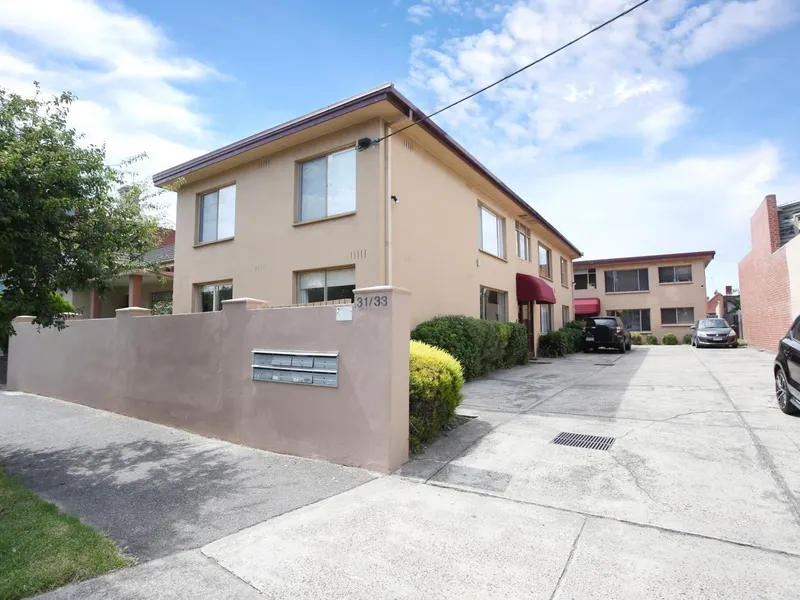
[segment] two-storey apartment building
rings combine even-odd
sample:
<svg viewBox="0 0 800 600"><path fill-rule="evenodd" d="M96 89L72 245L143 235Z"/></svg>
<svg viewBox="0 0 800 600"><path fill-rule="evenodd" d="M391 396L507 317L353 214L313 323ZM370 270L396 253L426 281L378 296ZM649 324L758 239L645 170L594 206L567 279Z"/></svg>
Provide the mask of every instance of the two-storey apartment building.
<svg viewBox="0 0 800 600"><path fill-rule="evenodd" d="M690 331L690 327L698 320L706 316L706 289L705 270L715 254L714 250L684 253L642 256L610 259L574 261L575 312L578 318L599 315L619 315L630 331L651 333L659 337L668 332L674 333L680 338Z"/></svg>
<svg viewBox="0 0 800 600"><path fill-rule="evenodd" d="M222 300L235 296L261 298L274 306L349 299L354 288L388 284L412 290L412 325L440 314L460 314L504 321L526 321L532 341L543 331L559 327L572 316L572 262L581 252L545 219L429 119L399 133L399 129L425 116L391 85L387 84L209 153L154 176L156 185L181 184L178 191L173 312L218 310Z"/></svg>

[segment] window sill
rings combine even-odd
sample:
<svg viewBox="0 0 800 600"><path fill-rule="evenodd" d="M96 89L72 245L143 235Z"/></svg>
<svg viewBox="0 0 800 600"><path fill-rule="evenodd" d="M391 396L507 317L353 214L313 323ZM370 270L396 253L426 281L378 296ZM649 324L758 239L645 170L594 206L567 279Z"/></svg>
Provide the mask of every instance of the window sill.
<svg viewBox="0 0 800 600"><path fill-rule="evenodd" d="M561 284L563 288L568 289L569 289L569 286L566 284L563 283Z"/></svg>
<svg viewBox="0 0 800 600"><path fill-rule="evenodd" d="M301 221L297 221L293 223L293 227L298 227L308 225L334 220L351 216L355 215L357 211L351 211L347 212L329 216L320 218Z"/></svg>
<svg viewBox="0 0 800 600"><path fill-rule="evenodd" d="M207 246L222 243L231 241L235 239L234 236L214 240L202 242L198 242L193 245L194 248L204 247Z"/></svg>
<svg viewBox="0 0 800 600"><path fill-rule="evenodd" d="M663 286L678 285L685 285L695 283L692 281L688 281L684 282L659 282L659 285Z"/></svg>
<svg viewBox="0 0 800 600"><path fill-rule="evenodd" d="M649 290L641 290L639 291L634 291L612 292L606 292L606 295L618 295L635 294L639 294L648 293L651 291Z"/></svg>
<svg viewBox="0 0 800 600"><path fill-rule="evenodd" d="M674 327L689 328L693 326L693 324L666 324L662 323L662 328L665 327Z"/></svg>
<svg viewBox="0 0 800 600"><path fill-rule="evenodd" d="M507 263L508 261L507 259L484 250L479 248L479 252L486 255L499 260Z"/></svg>
<svg viewBox="0 0 800 600"><path fill-rule="evenodd" d="M523 258L519 256L516 257L519 259L519 260L528 264L532 263L531 262L530 260Z"/></svg>
<svg viewBox="0 0 800 600"><path fill-rule="evenodd" d="M544 279L550 282L551 283L553 283L553 279L550 277L544 275L538 274L537 275L538 277L542 279Z"/></svg>

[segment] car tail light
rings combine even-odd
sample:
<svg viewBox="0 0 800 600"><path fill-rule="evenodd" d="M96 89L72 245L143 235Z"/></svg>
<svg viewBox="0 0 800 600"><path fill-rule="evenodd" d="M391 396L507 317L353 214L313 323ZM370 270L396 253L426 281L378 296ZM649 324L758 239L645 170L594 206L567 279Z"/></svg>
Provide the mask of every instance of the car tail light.
<svg viewBox="0 0 800 600"><path fill-rule="evenodd" d="M584 334L587 333L588 329L587 327L583 327L582 331Z"/></svg>
<svg viewBox="0 0 800 600"><path fill-rule="evenodd" d="M618 326L616 329L616 330L618 334L622 333L622 327Z"/></svg>

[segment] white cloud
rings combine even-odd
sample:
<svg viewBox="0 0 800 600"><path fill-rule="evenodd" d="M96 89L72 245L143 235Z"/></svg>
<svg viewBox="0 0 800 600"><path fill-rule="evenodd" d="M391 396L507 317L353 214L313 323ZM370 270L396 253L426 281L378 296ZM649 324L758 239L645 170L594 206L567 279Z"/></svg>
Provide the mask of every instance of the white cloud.
<svg viewBox="0 0 800 600"><path fill-rule="evenodd" d="M489 125L499 118L516 123L529 132L525 141L551 152L570 150L592 142L612 138L635 138L651 150L671 138L692 113L683 101L686 84L680 68L703 61L719 53L750 42L798 17L797 4L780 0L752 0L745 2L716 0L693 7L691 0L663 0L643 7L574 46L501 84L470 102L472 115L482 115ZM475 34L419 44L412 48L409 83L423 93L429 107L438 107L482 87L536 59L621 11L619 0L524 0L507 9L498 24ZM441 116L446 126L464 122L463 110Z"/></svg>
<svg viewBox="0 0 800 600"><path fill-rule="evenodd" d="M766 194L777 193L780 202L800 198L800 177L782 172L778 147L765 143L738 152L708 155L690 155L671 161L652 161L648 159L620 162L609 160L589 165L575 159L566 164L558 159L535 163L533 168L511 170L507 181L535 208L591 258L598 258L702 250L717 250L717 257L709 269L710 286L735 285L738 278L737 263L750 249L750 217ZM607 235L609 228L597 226L602 214L619 224L619 238Z"/></svg>
<svg viewBox="0 0 800 600"><path fill-rule="evenodd" d="M419 25L423 20L433 16L433 9L429 6L417 4L419 5L412 5L408 10L408 20Z"/></svg>
<svg viewBox="0 0 800 600"><path fill-rule="evenodd" d="M69 89L79 97L71 109L70 124L85 135L88 143L106 144L109 163L146 152L149 159L137 166L139 174L143 177L202 153L214 143L207 119L198 109L196 99L179 87L183 82L204 80L218 75L213 68L177 52L165 34L150 21L118 5L108 7L91 0L29 0L25 2L0 2L0 32L8 34L0 48L0 85L20 93L31 94L34 80L41 81L43 93L54 93ZM168 218L174 221L174 199L169 197Z"/></svg>

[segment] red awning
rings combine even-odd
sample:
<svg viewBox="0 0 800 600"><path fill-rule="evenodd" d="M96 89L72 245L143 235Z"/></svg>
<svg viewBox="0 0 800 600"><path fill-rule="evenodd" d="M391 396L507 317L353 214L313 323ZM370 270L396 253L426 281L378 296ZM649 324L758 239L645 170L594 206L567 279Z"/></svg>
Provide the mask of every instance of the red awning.
<svg viewBox="0 0 800 600"><path fill-rule="evenodd" d="M597 298L583 298L574 300L575 315L584 315L599 314L600 310L600 300Z"/></svg>
<svg viewBox="0 0 800 600"><path fill-rule="evenodd" d="M535 301L539 303L550 304L555 304L556 300L554 291L546 282L539 278L528 274L517 273L516 278L517 295L518 301L525 302Z"/></svg>

